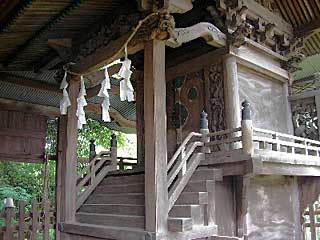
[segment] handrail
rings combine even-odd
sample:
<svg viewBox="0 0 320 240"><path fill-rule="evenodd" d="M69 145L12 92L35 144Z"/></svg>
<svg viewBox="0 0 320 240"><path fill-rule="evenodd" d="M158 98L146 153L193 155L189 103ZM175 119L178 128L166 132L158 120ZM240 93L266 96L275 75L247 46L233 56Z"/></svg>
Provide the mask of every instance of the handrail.
<svg viewBox="0 0 320 240"><path fill-rule="evenodd" d="M304 138L296 136L283 133L276 132L271 130L261 129L263 128L258 128L254 127L253 130L255 132L259 132L265 134L276 135L278 137L282 137L291 139L299 141L311 143L311 144L315 144L320 146L320 142L315 140Z"/></svg>
<svg viewBox="0 0 320 240"><path fill-rule="evenodd" d="M207 138L206 133L202 133L191 132L184 140L172 157L169 162L167 166L167 183L169 212L173 206L195 171L199 164L202 159L204 159L204 154L196 150L200 147L204 147ZM195 141L190 141L194 136L202 139Z"/></svg>
<svg viewBox="0 0 320 240"><path fill-rule="evenodd" d="M197 136L195 137L200 137L204 136L200 133L192 132L187 135L189 136L187 136L179 147L169 161L167 165L167 170L168 172L178 157L186 146L189 141L190 141L192 137Z"/></svg>
<svg viewBox="0 0 320 240"><path fill-rule="evenodd" d="M77 209L82 205L92 192L105 177L109 172L117 170L117 147L111 147L111 151L102 151L91 160L87 167L88 172L79 178L78 179L76 187L77 195L77 200L76 207ZM82 191L82 189L84 186L86 190Z"/></svg>
<svg viewBox="0 0 320 240"><path fill-rule="evenodd" d="M207 135L208 137L212 137L216 136L229 134L241 131L243 129L240 127L236 128L234 128L223 130L221 130L216 132L208 133Z"/></svg>

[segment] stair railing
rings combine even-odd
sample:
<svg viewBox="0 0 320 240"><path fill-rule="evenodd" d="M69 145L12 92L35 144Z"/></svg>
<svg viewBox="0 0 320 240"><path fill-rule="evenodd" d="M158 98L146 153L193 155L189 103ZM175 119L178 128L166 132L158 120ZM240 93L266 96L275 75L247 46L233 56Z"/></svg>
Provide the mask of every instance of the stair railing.
<svg viewBox="0 0 320 240"><path fill-rule="evenodd" d="M87 165L85 173L83 173L78 177L77 182L76 188L77 196L76 208L79 209L82 204L83 204L93 191L98 185L106 176L109 172L117 170L117 143L116 136L117 135L113 134L111 140L111 146L110 151L103 151L98 154L94 156L92 143L90 149L90 163Z"/></svg>
<svg viewBox="0 0 320 240"><path fill-rule="evenodd" d="M169 207L169 211L170 211L185 187L201 161L205 159L204 154L208 151L205 147L205 143L209 140L207 137L208 131L209 133L208 126L207 114L203 112L201 115L200 127L201 126L200 133L193 132L189 133L167 164L167 182Z"/></svg>

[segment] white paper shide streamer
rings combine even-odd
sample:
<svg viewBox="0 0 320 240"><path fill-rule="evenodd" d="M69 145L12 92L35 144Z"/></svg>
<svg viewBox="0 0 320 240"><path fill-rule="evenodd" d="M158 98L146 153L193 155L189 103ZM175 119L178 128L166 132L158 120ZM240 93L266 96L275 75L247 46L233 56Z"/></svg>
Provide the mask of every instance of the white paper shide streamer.
<svg viewBox="0 0 320 240"><path fill-rule="evenodd" d="M111 120L109 112L110 104L110 100L109 96L108 89L111 89L111 85L109 75L106 67L105 69L105 77L101 84L101 88L98 94L99 97L103 97L104 99L101 105L102 109L102 120L105 122L111 122Z"/></svg>
<svg viewBox="0 0 320 240"><path fill-rule="evenodd" d="M132 74L131 67L131 60L128 59L127 54L127 47L125 47L125 59L122 63L122 66L118 74L123 80L120 81L120 97L121 101L126 101L124 100L130 101L128 102L134 101L134 90L130 80Z"/></svg>
<svg viewBox="0 0 320 240"><path fill-rule="evenodd" d="M83 125L87 123L86 120L85 114L84 107L87 106L87 102L85 98L86 94L86 91L83 77L81 75L81 79L80 84L81 84L80 89L77 100L77 110L76 114L78 118L78 129L82 129Z"/></svg>
<svg viewBox="0 0 320 240"><path fill-rule="evenodd" d="M67 78L67 72L65 72L63 79L59 88L63 90L63 97L60 102L60 111L61 115L66 115L67 113L67 109L71 104L69 96L67 90L68 85Z"/></svg>

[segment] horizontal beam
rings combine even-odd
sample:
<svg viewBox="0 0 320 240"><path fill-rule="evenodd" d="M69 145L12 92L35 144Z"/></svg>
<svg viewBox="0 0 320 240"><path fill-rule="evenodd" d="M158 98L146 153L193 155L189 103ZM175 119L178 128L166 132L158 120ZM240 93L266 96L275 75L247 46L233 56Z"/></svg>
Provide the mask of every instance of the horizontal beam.
<svg viewBox="0 0 320 240"><path fill-rule="evenodd" d="M105 46L100 47L91 54L83 58L78 62L75 65L71 66L71 71L81 74L86 74L86 73L95 71L107 65L120 58L124 55L124 51L119 52L122 48L128 39L131 34L131 32L124 35ZM139 51L143 50L144 46L143 42L141 42L131 45L129 43L128 50L128 54L134 54Z"/></svg>
<svg viewBox="0 0 320 240"><path fill-rule="evenodd" d="M320 95L320 91L318 88L317 90L313 90L300 93L289 96L288 99L291 101L303 99L308 98L315 97L316 95Z"/></svg>
<svg viewBox="0 0 320 240"><path fill-rule="evenodd" d="M20 86L31 88L42 91L52 92L53 93L62 94L62 92L58 85L51 84L49 83L43 82L30 78L23 77L15 75L8 73L0 73L0 82L4 82ZM94 83L95 86L87 89L87 98L90 98L96 96L100 90L101 87L100 84L104 77L104 73L102 72L97 72L88 76L88 81ZM117 97L120 93L120 87L116 85L112 85L111 94ZM111 71L112 75L118 71L113 72L113 70L120 69L120 65L116 65L118 66L114 67L112 71ZM140 72L133 74L133 80L134 78L139 76L137 75L141 73Z"/></svg>
<svg viewBox="0 0 320 240"><path fill-rule="evenodd" d="M316 20L303 24L299 26L294 29L294 34L297 36L302 37L309 34L311 32L318 30L320 30L320 19L316 19Z"/></svg>
<svg viewBox="0 0 320 240"><path fill-rule="evenodd" d="M18 111L32 113L46 116L51 117L55 117L60 115L59 109L56 107L34 104L18 101L0 98L0 109L4 109L14 111Z"/></svg>
<svg viewBox="0 0 320 240"><path fill-rule="evenodd" d="M222 56L229 53L229 49L228 47L224 47L213 51L211 51L198 57L192 59L181 63L171 67L167 68L166 73L166 80L169 81L175 78L176 77L197 71L203 69L203 67L213 64L222 60Z"/></svg>
<svg viewBox="0 0 320 240"><path fill-rule="evenodd" d="M55 117L60 116L60 111L58 107L50 106L46 106L37 104L33 104L19 101L12 100L0 98L0 109L4 109L14 111L18 111L31 113L43 115L50 117ZM116 109L110 108L110 116L119 126L123 128L129 132L135 132L136 126L136 122L127 119L122 116ZM85 111L101 115L101 108L100 104L90 104L90 102L86 108L85 106Z"/></svg>

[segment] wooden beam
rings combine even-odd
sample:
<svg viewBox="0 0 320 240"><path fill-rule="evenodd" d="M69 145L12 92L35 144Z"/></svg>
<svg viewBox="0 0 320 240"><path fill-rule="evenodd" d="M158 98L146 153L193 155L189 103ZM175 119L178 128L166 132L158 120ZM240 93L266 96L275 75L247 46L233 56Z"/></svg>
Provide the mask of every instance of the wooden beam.
<svg viewBox="0 0 320 240"><path fill-rule="evenodd" d="M166 70L166 80L169 81L173 79L178 76L183 75L190 73L192 73L202 69L206 66L222 61L222 56L230 52L228 47L224 47L213 51L211 51L198 57L192 59L181 63L174 66L170 67Z"/></svg>
<svg viewBox="0 0 320 240"><path fill-rule="evenodd" d="M105 66L122 57L124 53L122 52L118 54L118 52L123 46L132 32L126 34L115 40L106 46L102 46L91 54L82 59L77 63L71 67L71 71L83 74L97 70ZM129 44L128 49L128 54L133 54L143 49L143 42L140 42L133 45Z"/></svg>
<svg viewBox="0 0 320 240"><path fill-rule="evenodd" d="M125 128L130 132L134 132L131 130L134 130L135 132L136 126L136 122L134 121L129 120L123 117L118 111L113 108L110 107L109 111L110 115L110 116L120 127ZM101 108L100 104L90 104L90 103L85 107L85 111L87 112L91 112L96 113L100 115L101 113Z"/></svg>
<svg viewBox="0 0 320 240"><path fill-rule="evenodd" d="M75 221L76 203L76 180L77 172L76 174L77 166L77 158L76 154L77 144L77 118L76 114L77 108L77 97L79 92L80 82L80 76L71 76L69 83L69 94L71 105L68 109L68 112L66 116L66 121L64 121L65 126L66 130L65 136L66 140L66 144L63 149L62 155L65 155L65 175L64 177L65 181L63 182L64 186L63 189L65 192L63 193L64 197L63 202L65 217L64 221Z"/></svg>
<svg viewBox="0 0 320 240"><path fill-rule="evenodd" d="M167 138L166 133L167 129L166 122L166 91L165 68L165 42L157 40L152 40L146 43L144 55L144 110L145 132L145 182L145 199L146 221L146 230L159 233L167 232L168 202L167 175L166 165L167 167Z"/></svg>
<svg viewBox="0 0 320 240"><path fill-rule="evenodd" d="M299 26L294 29L294 34L299 37L302 37L308 35L312 32L319 30L320 30L320 19L317 19L310 22L303 24Z"/></svg>
<svg viewBox="0 0 320 240"><path fill-rule="evenodd" d="M14 111L19 111L37 114L44 115L50 117L60 116L60 112L58 108L49 106L40 105L22 102L20 101L11 100L0 98L0 109L6 109Z"/></svg>
<svg viewBox="0 0 320 240"><path fill-rule="evenodd" d="M12 100L0 98L0 109L6 109L14 111L19 111L31 113L38 114L50 117L56 117L60 116L60 112L58 107L40 105L36 104L27 103L19 101ZM125 118L116 110L112 108L110 108L110 115L113 120L114 121L121 127L123 128L129 132L135 132L136 126L136 122L134 121L129 120ZM85 110L86 112L90 112L101 115L101 108L100 104L90 104L90 102L86 108L85 106Z"/></svg>
<svg viewBox="0 0 320 240"><path fill-rule="evenodd" d="M31 88L43 91L46 91L56 93L62 96L62 92L58 85L55 85L48 83L43 82L30 78L23 77L15 75L8 73L0 73L0 81L17 85ZM104 77L103 73L102 72L100 73L95 73L95 75L98 75L99 79L95 76L93 82L98 85L95 86L87 89L87 98L90 98L96 96L100 90L101 86L98 84L100 84ZM112 86L111 93L116 96L120 94L120 90L119 86L113 85ZM135 78L140 72L136 72L133 76L133 81ZM120 68L119 64L116 68ZM93 74L91 74L92 78ZM91 76L87 76L88 78ZM116 73L115 71L113 74Z"/></svg>

